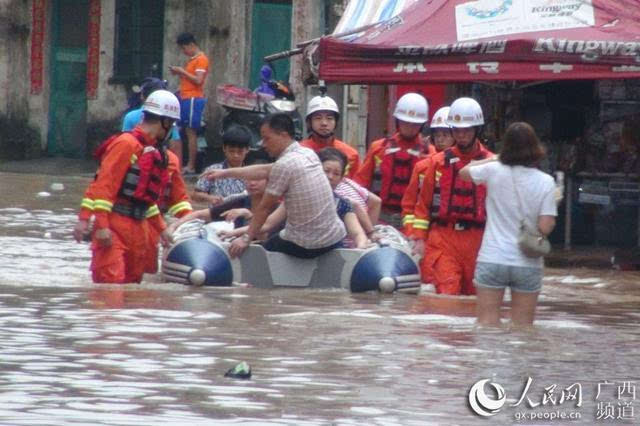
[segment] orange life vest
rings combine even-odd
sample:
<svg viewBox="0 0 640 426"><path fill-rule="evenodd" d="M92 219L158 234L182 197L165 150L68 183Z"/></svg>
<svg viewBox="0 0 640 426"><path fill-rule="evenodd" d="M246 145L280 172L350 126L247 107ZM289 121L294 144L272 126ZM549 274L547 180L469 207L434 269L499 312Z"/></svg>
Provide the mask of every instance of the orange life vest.
<svg viewBox="0 0 640 426"><path fill-rule="evenodd" d="M163 203L163 198L166 198L170 190L169 185L169 174L167 169L168 163L167 155L165 151L150 145L145 146L145 138L134 130L128 133L135 137L142 146L144 146L142 153L138 158L131 166L127 172L119 191L119 195L136 204L147 204ZM94 151L94 158L99 161L102 157L108 148L123 133L117 133L106 140Z"/></svg>
<svg viewBox="0 0 640 426"><path fill-rule="evenodd" d="M484 224L486 220L486 211L485 207L486 189L485 185L478 185L458 178L458 173L470 161L464 161L457 157L451 148L446 150L444 155L445 159L440 180L440 202L438 214L438 220L445 222L467 221L479 224ZM481 160L487 158L491 153L481 145L480 152L472 160Z"/></svg>
<svg viewBox="0 0 640 426"><path fill-rule="evenodd" d="M169 180L169 174L167 168L167 162L166 153L152 146L146 146L143 150L142 155L138 158L137 162L133 163L126 174L120 189L120 195L135 202L141 202L149 204L153 204L159 202L164 194Z"/></svg>
<svg viewBox="0 0 640 426"><path fill-rule="evenodd" d="M422 143L416 143L413 147L406 150L400 147L394 138L387 138L384 143L385 147L383 156L379 165L375 168L372 185L372 191L380 196L383 205L387 207L395 207L400 208L402 198L409 184L412 172L417 162L426 157L428 153L428 146Z"/></svg>

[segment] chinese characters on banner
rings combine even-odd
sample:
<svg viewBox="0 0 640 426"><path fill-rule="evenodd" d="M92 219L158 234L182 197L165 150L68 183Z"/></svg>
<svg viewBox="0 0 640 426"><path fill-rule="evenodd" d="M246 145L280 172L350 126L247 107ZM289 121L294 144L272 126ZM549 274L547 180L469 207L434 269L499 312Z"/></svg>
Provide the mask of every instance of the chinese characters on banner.
<svg viewBox="0 0 640 426"><path fill-rule="evenodd" d="M99 74L100 38L100 27L101 9L100 0L90 0L89 7L88 34L87 61L87 77L86 90L88 99L96 99L97 93Z"/></svg>
<svg viewBox="0 0 640 426"><path fill-rule="evenodd" d="M43 87L43 49L45 26L45 13L47 5L47 0L33 0L32 7L32 19L31 42L31 63L30 76L31 94L40 94Z"/></svg>

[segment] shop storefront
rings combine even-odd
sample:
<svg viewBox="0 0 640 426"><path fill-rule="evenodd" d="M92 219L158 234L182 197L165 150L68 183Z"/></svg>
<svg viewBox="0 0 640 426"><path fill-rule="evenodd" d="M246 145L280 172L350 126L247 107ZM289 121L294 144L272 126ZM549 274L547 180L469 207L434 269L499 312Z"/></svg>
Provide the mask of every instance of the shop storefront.
<svg viewBox="0 0 640 426"><path fill-rule="evenodd" d="M446 84L455 88L447 91L448 100L460 95L471 95L480 101L485 111L485 133L491 141L498 141L507 124L516 120L531 122L548 148L549 158L542 168L551 173L563 171L567 183L566 200L560 207L563 217L552 239L569 247L574 244L629 246L638 245L638 145L632 135L637 134L633 129L640 118L640 45L640 14L636 2L628 0L560 0L552 3L540 0L516 2L467 2L460 0L435 0L431 2L418 2L394 17L346 37L325 37L319 43L319 77L331 83L396 85Z"/></svg>

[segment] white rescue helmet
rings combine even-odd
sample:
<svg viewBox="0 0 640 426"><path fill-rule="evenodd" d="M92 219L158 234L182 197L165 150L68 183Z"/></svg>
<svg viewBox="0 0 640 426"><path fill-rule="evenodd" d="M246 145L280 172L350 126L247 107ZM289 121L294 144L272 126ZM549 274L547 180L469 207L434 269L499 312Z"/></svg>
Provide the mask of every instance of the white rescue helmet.
<svg viewBox="0 0 640 426"><path fill-rule="evenodd" d="M444 106L446 107L442 107L436 111L432 118L430 126L431 129L440 128L444 128L449 129L450 127L447 121L450 108L449 106Z"/></svg>
<svg viewBox="0 0 640 426"><path fill-rule="evenodd" d="M451 105L449 112L447 121L450 127L455 128L466 128L484 125L484 119L482 109L478 102L472 98L462 97L454 101Z"/></svg>
<svg viewBox="0 0 640 426"><path fill-rule="evenodd" d="M164 117L176 120L180 120L180 104L176 96L168 90L156 90L147 97L142 107L142 111L145 111L161 117Z"/></svg>
<svg viewBox="0 0 640 426"><path fill-rule="evenodd" d="M327 96L316 96L308 102L306 117L304 118L308 118L314 113L320 111L328 111L332 112L336 114L336 118L339 118L340 114L337 103L331 97Z"/></svg>
<svg viewBox="0 0 640 426"><path fill-rule="evenodd" d="M393 116L397 119L405 122L423 124L428 121L428 104L425 98L419 94L415 93L407 93L400 98L397 102Z"/></svg>

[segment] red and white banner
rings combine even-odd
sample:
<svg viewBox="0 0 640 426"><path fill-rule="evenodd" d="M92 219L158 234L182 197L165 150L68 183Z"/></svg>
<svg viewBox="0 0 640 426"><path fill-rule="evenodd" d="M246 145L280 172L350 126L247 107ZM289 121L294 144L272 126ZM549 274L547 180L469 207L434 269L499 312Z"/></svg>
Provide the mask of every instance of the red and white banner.
<svg viewBox="0 0 640 426"><path fill-rule="evenodd" d="M87 64L87 73L86 90L88 99L96 99L99 80L100 39L101 0L90 0L89 6L88 29Z"/></svg>
<svg viewBox="0 0 640 426"><path fill-rule="evenodd" d="M35 95L42 93L43 83L44 42L46 12L47 4L47 0L33 0L32 7L31 51L30 52L30 92Z"/></svg>
<svg viewBox="0 0 640 426"><path fill-rule="evenodd" d="M530 81L537 80L622 78L640 78L640 9L636 0L430 0L419 2L393 18L378 24L360 33L342 38L326 37L320 40L320 78L330 82L355 83L413 83L506 80Z"/></svg>

